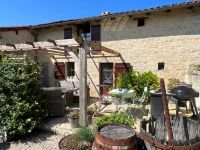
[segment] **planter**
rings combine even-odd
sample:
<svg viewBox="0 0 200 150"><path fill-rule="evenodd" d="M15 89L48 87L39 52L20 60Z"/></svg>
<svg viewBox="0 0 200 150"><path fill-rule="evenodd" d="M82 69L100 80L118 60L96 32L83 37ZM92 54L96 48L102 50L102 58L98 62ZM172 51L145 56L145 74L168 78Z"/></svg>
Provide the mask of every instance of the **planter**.
<svg viewBox="0 0 200 150"><path fill-rule="evenodd" d="M74 119L68 118L69 123L72 129L73 128L78 128L79 126L79 119Z"/></svg>
<svg viewBox="0 0 200 150"><path fill-rule="evenodd" d="M58 146L60 150L75 150L84 149L86 147L91 147L91 144L83 141L79 141L79 140L75 134L70 134L64 137L59 141Z"/></svg>
<svg viewBox="0 0 200 150"><path fill-rule="evenodd" d="M105 115L100 113L95 113L92 117L92 125L96 126L96 119L100 117L103 117Z"/></svg>
<svg viewBox="0 0 200 150"><path fill-rule="evenodd" d="M94 140L92 150L98 150L102 149L111 150L115 149L118 150L136 150L135 139L136 139L134 130L132 127L118 124L108 124L100 127L99 127Z"/></svg>
<svg viewBox="0 0 200 150"><path fill-rule="evenodd" d="M92 124L92 119L93 115L87 115L88 119L88 124Z"/></svg>

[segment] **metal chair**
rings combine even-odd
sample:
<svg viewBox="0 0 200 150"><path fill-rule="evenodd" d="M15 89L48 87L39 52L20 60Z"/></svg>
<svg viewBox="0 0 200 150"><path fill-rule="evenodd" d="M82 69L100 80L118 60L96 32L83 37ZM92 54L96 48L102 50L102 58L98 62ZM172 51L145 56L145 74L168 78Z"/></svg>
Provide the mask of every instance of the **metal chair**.
<svg viewBox="0 0 200 150"><path fill-rule="evenodd" d="M139 98L134 98L132 99L134 107L130 107L134 109L136 109L130 114L135 114L136 112L140 110L145 116L146 114L146 112L142 109L143 105L144 101L145 102L148 92L148 88L146 87L144 87L144 90L142 96Z"/></svg>

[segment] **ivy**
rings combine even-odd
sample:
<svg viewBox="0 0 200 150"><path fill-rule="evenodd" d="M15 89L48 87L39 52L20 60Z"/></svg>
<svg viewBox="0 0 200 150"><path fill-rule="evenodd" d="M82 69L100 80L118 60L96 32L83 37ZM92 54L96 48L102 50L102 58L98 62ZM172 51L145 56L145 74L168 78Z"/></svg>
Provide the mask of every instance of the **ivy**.
<svg viewBox="0 0 200 150"><path fill-rule="evenodd" d="M41 87L41 83L39 79L40 71L40 66L38 63L31 61L24 62L22 63L18 61L11 59L7 56L1 53L0 54L0 111L0 121L1 119L0 129L1 129L7 132L8 136L13 137L16 135L21 135L30 132L37 126L41 123L42 119L46 113L45 100L42 94L40 89Z"/></svg>

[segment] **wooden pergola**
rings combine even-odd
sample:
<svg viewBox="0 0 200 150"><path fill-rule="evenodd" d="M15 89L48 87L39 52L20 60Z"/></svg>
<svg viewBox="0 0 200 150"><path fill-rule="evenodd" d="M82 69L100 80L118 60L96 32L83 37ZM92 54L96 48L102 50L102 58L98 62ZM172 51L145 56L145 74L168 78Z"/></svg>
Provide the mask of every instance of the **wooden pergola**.
<svg viewBox="0 0 200 150"><path fill-rule="evenodd" d="M80 90L79 101L80 113L80 117L79 121L80 125L85 126L87 125L87 101L88 97L87 92L87 57L90 51L88 48L90 47L95 49L99 49L104 52L111 54L110 56L120 57L120 53L111 49L105 47L97 43L90 41L86 41L81 38L76 38L78 39L70 39L54 40L48 39L47 41L33 42L26 42L18 44L13 44L7 43L3 45L0 45L0 50L6 53L21 53L36 52L34 53L41 52L45 52L51 55L58 55L68 57L69 55L68 50L76 52L78 48L79 50L79 60L81 78L79 79L80 81Z"/></svg>

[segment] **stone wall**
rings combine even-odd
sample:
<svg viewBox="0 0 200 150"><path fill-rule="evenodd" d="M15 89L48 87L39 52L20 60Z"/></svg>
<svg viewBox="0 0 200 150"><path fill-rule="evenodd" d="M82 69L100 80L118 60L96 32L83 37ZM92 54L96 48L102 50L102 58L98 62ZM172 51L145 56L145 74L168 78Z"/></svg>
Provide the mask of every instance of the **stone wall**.
<svg viewBox="0 0 200 150"><path fill-rule="evenodd" d="M200 93L200 71L190 71L187 75L186 73L185 80L186 82L192 84L192 88L196 90L196 91ZM199 110L200 110L200 97L196 98L195 97L196 103L196 104Z"/></svg>
<svg viewBox="0 0 200 150"><path fill-rule="evenodd" d="M34 40L34 36L32 35L30 31L26 30L19 30L17 31L0 31L0 44L10 43L13 44L22 43L26 41L33 42Z"/></svg>
<svg viewBox="0 0 200 150"><path fill-rule="evenodd" d="M76 35L76 27L72 26L64 26L66 27L61 27L53 28L45 30L44 28L44 30L40 30L38 33L38 37L37 35L38 41L47 41L45 40L49 39L55 40L64 39L64 29L66 28L70 28L74 29L72 31L72 36L75 37Z"/></svg>
<svg viewBox="0 0 200 150"><path fill-rule="evenodd" d="M200 10L198 9L192 10L186 9L184 10L173 10L169 13L165 12L153 13L145 17L147 17L145 26L137 27L137 20L134 20L134 18L126 17L117 18L114 20L105 20L102 24L102 44L107 47L114 49L118 51L122 54L122 58L127 62L130 62L134 69L141 71L146 71L151 70L159 75L158 76L166 79L171 78L178 78L184 82L184 77L188 70L190 64L199 63L200 59ZM158 70L158 62L165 62L165 70Z"/></svg>
<svg viewBox="0 0 200 150"><path fill-rule="evenodd" d="M140 71L154 71L158 76L166 79L166 81L170 78L177 78L184 82L184 78L188 71L191 64L199 64L200 58L200 10L196 8L192 10L191 9L173 10L170 12L162 11L164 12L154 12L149 15L131 16L133 17L128 16L118 17L111 20L103 20L101 24L102 28L101 37L102 41L102 45L117 51L121 53L122 57L110 57L88 58L88 80L90 83L91 96L97 96L100 88L97 86L99 83L99 64L107 62L117 63L124 62L131 63L133 69ZM55 39L62 39L64 35L64 29L58 28L60 29L42 31L38 35L38 40ZM146 16L145 26L139 27L137 25L137 18ZM76 73L79 74L79 61L72 55L71 61L76 61ZM165 66L164 70L158 70L158 62L164 62ZM57 82L52 75L51 83L53 84ZM59 59L56 61L70 61L66 59ZM74 38L76 34L74 30ZM52 60L53 63L56 60Z"/></svg>

